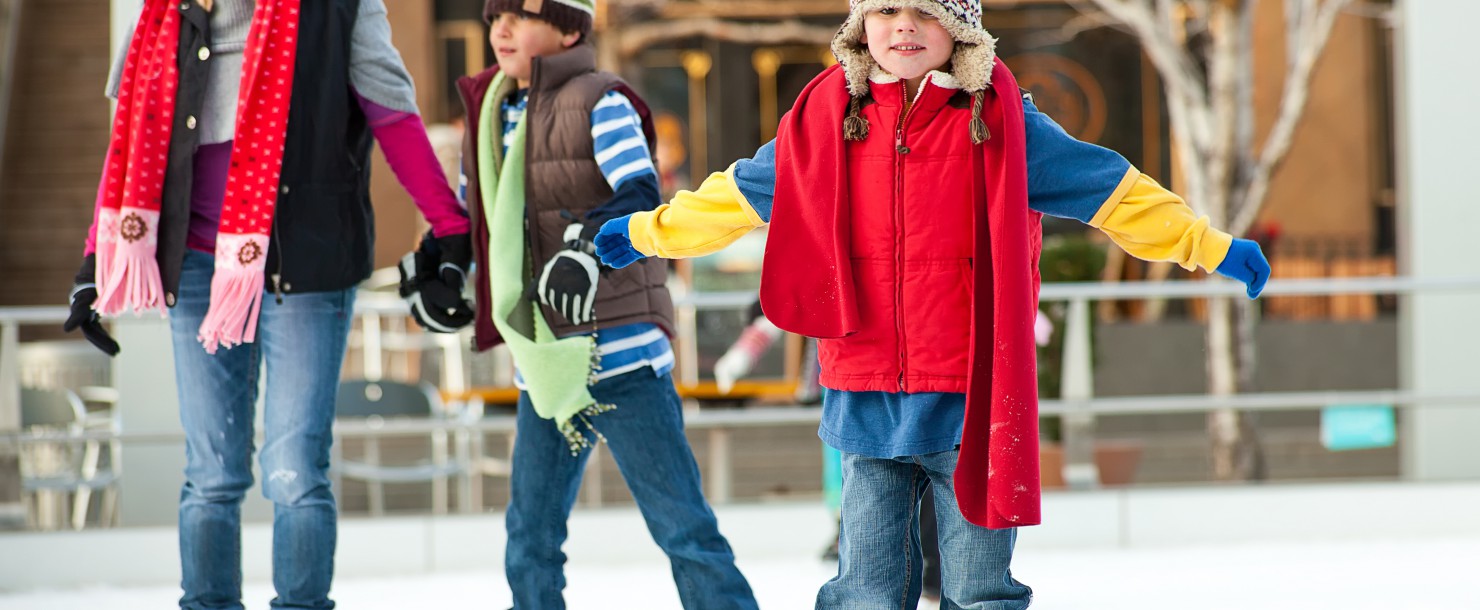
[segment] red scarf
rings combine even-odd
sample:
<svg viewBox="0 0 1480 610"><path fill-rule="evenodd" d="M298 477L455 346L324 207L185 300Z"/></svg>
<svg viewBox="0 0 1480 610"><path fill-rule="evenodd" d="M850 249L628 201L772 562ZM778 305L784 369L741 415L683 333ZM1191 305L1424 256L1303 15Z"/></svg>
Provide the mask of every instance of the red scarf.
<svg viewBox="0 0 1480 610"><path fill-rule="evenodd" d="M164 310L163 288L155 253L178 86L179 11L176 0L147 0L126 55L100 195L102 199L97 235L98 313L111 316L128 311ZM258 0L245 51L235 135L216 248L216 267L211 287L210 307L198 335L208 352L254 340L265 275L265 261L279 184L294 75L300 0Z"/></svg>
<svg viewBox="0 0 1480 610"><path fill-rule="evenodd" d="M993 262L973 265L975 292L972 303L971 338L965 420L954 480L958 506L966 520L985 527L1002 528L1039 524L1040 514L1036 356L1033 332L1039 287L1038 254L1041 249L1041 215L1028 209L1025 128L1018 84L1001 61L995 63L984 116L992 136L981 146L986 192L986 206L972 220L976 260ZM812 81L780 124L777 141L777 183L761 285L762 305L769 320L789 332L820 338L840 338L856 332L860 326L850 266L848 168L842 128L850 100L843 71L835 65ZM876 129L875 137L887 137L888 130Z"/></svg>

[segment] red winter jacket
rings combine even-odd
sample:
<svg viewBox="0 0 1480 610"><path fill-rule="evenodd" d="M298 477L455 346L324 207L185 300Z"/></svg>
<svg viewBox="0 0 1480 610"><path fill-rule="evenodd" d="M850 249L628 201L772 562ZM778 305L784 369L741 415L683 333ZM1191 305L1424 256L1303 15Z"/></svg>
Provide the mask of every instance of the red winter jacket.
<svg viewBox="0 0 1480 610"><path fill-rule="evenodd" d="M995 529L1040 523L1035 352L1032 329L1037 303L1041 215L1027 208L1024 118L1013 74L997 63L981 114L992 136L980 147L970 140L971 97L927 82L902 122L903 84L871 84L871 102L861 110L871 129L865 141L843 143L841 125L849 102L840 69L828 69L810 84L780 126L777 142L778 181L761 287L762 304L769 319L784 330L819 338L824 386L843 391L965 392L967 405L955 480L958 505L968 521Z"/></svg>
<svg viewBox="0 0 1480 610"><path fill-rule="evenodd" d="M973 203L984 198L979 189L980 177L970 162L975 148L969 139L970 97L966 93L936 85L927 77L900 128L905 96L904 82L870 83L872 102L861 110L870 125L870 138L847 145L848 181L851 209L849 248L861 325L857 334L819 342L823 386L846 391L925 392L966 393L972 293L973 234L970 222Z"/></svg>

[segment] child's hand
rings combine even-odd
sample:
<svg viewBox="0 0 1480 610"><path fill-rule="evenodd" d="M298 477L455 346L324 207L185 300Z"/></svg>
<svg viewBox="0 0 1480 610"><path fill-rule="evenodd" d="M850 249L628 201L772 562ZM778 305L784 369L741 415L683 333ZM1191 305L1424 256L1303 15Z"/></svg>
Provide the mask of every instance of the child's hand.
<svg viewBox="0 0 1480 610"><path fill-rule="evenodd" d="M630 215L616 218L604 223L593 240L597 250L597 254L603 264L615 269L620 269L646 257L632 246L629 229Z"/></svg>
<svg viewBox="0 0 1480 610"><path fill-rule="evenodd" d="M1260 295L1270 274L1270 266L1258 244L1252 240L1234 238L1224 260L1215 270L1218 274L1246 283L1248 298L1255 299Z"/></svg>
<svg viewBox="0 0 1480 610"><path fill-rule="evenodd" d="M418 249L405 255L398 266L400 278L399 293L410 307L411 314L420 327L432 332L453 333L473 322L475 316L472 306L461 295L471 257L471 240L467 233L436 238L430 231L422 238Z"/></svg>

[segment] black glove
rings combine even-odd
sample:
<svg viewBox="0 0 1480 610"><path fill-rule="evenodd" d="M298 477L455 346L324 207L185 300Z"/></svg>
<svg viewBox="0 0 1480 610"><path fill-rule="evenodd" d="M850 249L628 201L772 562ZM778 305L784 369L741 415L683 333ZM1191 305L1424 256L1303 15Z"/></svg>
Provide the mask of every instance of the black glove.
<svg viewBox="0 0 1480 610"><path fill-rule="evenodd" d="M68 332L81 328L85 338L96 347L111 357L120 353L120 346L110 335L102 325L99 317L92 307L97 298L95 278L95 256L90 254L85 257L83 264L76 277L70 296L70 314L63 326L63 331Z"/></svg>
<svg viewBox="0 0 1480 610"><path fill-rule="evenodd" d="M462 291L471 258L471 243L468 233L435 238L428 232L423 238L418 249L405 255L398 266L400 277L399 294L407 301L413 317L422 328L432 332L452 333L471 323L475 316L469 302L463 298Z"/></svg>
<svg viewBox="0 0 1480 610"><path fill-rule="evenodd" d="M547 262L535 286L538 301L555 309L571 324L580 325L592 322L600 267L595 255L595 245L583 234L584 226L580 223L571 223L564 233L565 249L559 252Z"/></svg>

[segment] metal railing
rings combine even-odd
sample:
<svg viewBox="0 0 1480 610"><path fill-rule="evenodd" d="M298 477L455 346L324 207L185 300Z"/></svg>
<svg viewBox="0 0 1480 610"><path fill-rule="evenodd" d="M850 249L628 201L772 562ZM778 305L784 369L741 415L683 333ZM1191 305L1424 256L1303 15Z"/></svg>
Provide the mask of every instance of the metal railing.
<svg viewBox="0 0 1480 610"><path fill-rule="evenodd" d="M1246 299L1245 286L1235 281L1206 281L1101 283L1045 283L1040 293L1040 302L1068 302L1061 374L1061 399L1040 402L1040 412L1060 414L1065 461L1063 475L1068 487L1078 489L1093 488L1099 485L1099 472L1093 457L1095 418L1101 415L1200 412L1231 409L1239 410L1316 408L1344 404L1390 404L1398 406L1480 403L1480 392L1456 396L1421 396L1395 389L1382 392L1300 392L1181 396L1142 396L1118 398L1095 398L1094 393L1090 302L1106 300L1190 298ZM1480 292L1480 278L1419 279L1395 277L1370 277L1362 278L1296 279L1268 283L1260 298L1288 296L1322 296L1376 294L1414 295L1419 293Z"/></svg>
<svg viewBox="0 0 1480 610"><path fill-rule="evenodd" d="M1092 442L1093 417L1111 415L1209 412L1216 409L1279 410L1319 408L1337 404L1389 404L1399 408L1445 409L1480 406L1480 391L1443 394L1422 394L1404 390L1281 392L1230 395L1169 395L1095 398L1092 387L1093 371L1089 343L1091 301L1172 298L1243 298L1243 287L1230 281L1190 282L1064 283L1043 285L1041 302L1067 302L1063 399L1040 399L1040 414L1079 419L1079 426L1065 426L1066 455L1073 455L1072 448ZM733 498L732 430L754 427L817 426L821 409L767 407L738 410L701 410L684 416L688 429L706 431L708 438L707 491L712 502L723 503ZM510 415L429 420L340 421L335 426L336 439L426 435L439 430L456 434L459 459L474 460L472 438L492 434L513 435L516 421ZM1442 279L1366 278L1284 280L1268 284L1263 297L1362 294L1480 293L1479 277ZM0 308L0 390L14 391L16 342L19 324L58 323L67 316L65 307L37 307L33 308ZM678 308L691 310L747 307L756 298L753 292L696 294L676 300ZM116 434L90 433L81 440L111 440L126 443L182 443L183 433L134 434L126 431ZM399 300L370 298L357 303L358 314L369 316L405 315ZM1066 462L1066 479L1074 488L1096 485L1093 464ZM61 440L54 437L0 432L0 447ZM464 492L462 510L476 510L470 503L473 494ZM466 478L460 483L467 492L477 485Z"/></svg>

